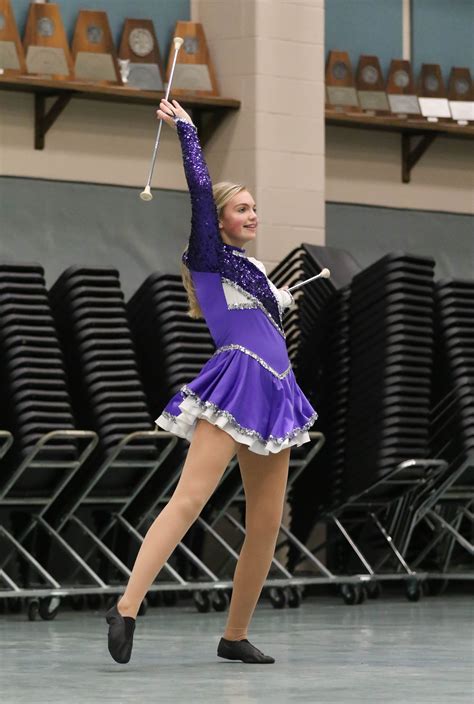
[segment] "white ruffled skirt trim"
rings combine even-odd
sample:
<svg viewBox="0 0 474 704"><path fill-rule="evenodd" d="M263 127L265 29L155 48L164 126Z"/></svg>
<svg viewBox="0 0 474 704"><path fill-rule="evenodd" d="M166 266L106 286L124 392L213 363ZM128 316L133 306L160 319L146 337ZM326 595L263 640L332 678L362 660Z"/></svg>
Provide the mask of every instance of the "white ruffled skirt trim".
<svg viewBox="0 0 474 704"><path fill-rule="evenodd" d="M295 429L288 437L275 440L270 438L266 442L257 432L244 428L234 421L228 413L209 407L204 407L196 400L189 395L178 405L181 412L177 417L164 411L155 421L158 426L183 438L190 442L198 419L202 418L225 431L237 442L247 445L250 451L260 455L266 455L279 452L284 449L293 446L299 446L311 440L307 428ZM308 422L308 428L315 421L315 417Z"/></svg>

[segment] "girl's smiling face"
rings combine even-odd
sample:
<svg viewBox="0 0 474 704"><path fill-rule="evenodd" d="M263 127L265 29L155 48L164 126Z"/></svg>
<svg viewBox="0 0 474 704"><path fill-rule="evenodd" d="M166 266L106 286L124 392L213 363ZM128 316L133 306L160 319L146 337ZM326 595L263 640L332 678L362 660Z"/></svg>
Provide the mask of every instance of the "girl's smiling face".
<svg viewBox="0 0 474 704"><path fill-rule="evenodd" d="M243 247L246 243L255 239L258 223L258 219L254 199L248 191L245 190L238 193L229 200L224 207L219 218L219 226L222 238L225 243L236 246Z"/></svg>

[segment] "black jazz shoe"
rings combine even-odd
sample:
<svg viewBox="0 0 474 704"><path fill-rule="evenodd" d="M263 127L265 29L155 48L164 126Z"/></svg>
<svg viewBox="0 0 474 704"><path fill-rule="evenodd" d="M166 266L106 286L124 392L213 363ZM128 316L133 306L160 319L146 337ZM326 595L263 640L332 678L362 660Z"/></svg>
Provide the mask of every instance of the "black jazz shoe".
<svg viewBox="0 0 474 704"><path fill-rule="evenodd" d="M220 657L231 660L239 660L245 663L266 664L270 664L276 662L273 657L265 655L248 641L247 639L237 641L233 641L222 638L221 639L218 645L217 654Z"/></svg>
<svg viewBox="0 0 474 704"><path fill-rule="evenodd" d="M131 617L123 617L119 612L115 604L106 614L106 620L109 625L108 636L108 649L110 654L115 661L122 664L129 662L131 655L133 644L133 636L135 628L135 619Z"/></svg>

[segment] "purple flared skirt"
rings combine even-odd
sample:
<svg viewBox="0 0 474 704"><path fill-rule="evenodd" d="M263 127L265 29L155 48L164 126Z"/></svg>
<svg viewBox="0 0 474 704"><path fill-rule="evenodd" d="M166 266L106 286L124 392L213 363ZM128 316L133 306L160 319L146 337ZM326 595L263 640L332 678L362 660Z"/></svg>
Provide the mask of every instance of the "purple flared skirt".
<svg viewBox="0 0 474 704"><path fill-rule="evenodd" d="M286 373L278 375L264 367L259 361L238 350L231 350L213 356L203 367L197 377L183 387L171 399L155 422L161 428L190 441L198 419L203 418L230 434L238 442L247 445L250 450L258 454L267 455L295 445L299 446L310 440L308 431L317 419L317 414L297 384L292 368Z"/></svg>

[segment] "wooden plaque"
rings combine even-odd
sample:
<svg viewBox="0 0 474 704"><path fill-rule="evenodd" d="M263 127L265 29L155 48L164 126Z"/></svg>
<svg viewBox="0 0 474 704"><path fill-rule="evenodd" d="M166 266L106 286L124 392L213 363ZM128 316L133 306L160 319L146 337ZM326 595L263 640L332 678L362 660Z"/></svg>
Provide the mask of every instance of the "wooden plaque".
<svg viewBox="0 0 474 704"><path fill-rule="evenodd" d="M391 111L399 116L404 117L420 115L420 108L417 95L416 94L414 78L410 62L406 60L392 60L389 69L386 87L386 91Z"/></svg>
<svg viewBox="0 0 474 704"><path fill-rule="evenodd" d="M0 73L10 75L26 74L26 66L24 53L12 8L10 0L0 0Z"/></svg>
<svg viewBox="0 0 474 704"><path fill-rule="evenodd" d="M24 48L28 73L51 76L58 79L71 79L73 75L73 65L66 34L61 17L59 5L51 3L31 3L29 8L24 37Z"/></svg>
<svg viewBox="0 0 474 704"><path fill-rule="evenodd" d="M358 97L355 87L351 63L347 52L337 51L329 51L327 60L325 73L327 100L329 109L333 109L338 112L349 110L352 112L360 112Z"/></svg>
<svg viewBox="0 0 474 704"><path fill-rule="evenodd" d="M462 125L466 125L470 122L474 122L474 86L469 68L460 68L452 67L448 84L448 99L453 119Z"/></svg>
<svg viewBox="0 0 474 704"><path fill-rule="evenodd" d="M216 97L219 93L214 68L209 53L203 28L201 23L180 21L176 23L174 36L183 37L184 43L178 55L173 81L172 90L173 94L212 95ZM169 80L174 51L174 47L172 42L170 49L167 69L166 80Z"/></svg>
<svg viewBox="0 0 474 704"><path fill-rule="evenodd" d="M126 81L129 86L146 90L164 91L164 73L157 39L154 30L153 21L148 19L125 19L119 51L119 59L123 62L128 61L126 76ZM124 79L124 72L121 77Z"/></svg>
<svg viewBox="0 0 474 704"><path fill-rule="evenodd" d="M435 64L422 64L419 78L418 89L420 108L423 116L428 118L428 120L436 122L439 118L450 119L451 115L444 83L440 66Z"/></svg>
<svg viewBox="0 0 474 704"><path fill-rule="evenodd" d="M74 32L72 48L74 67L76 78L89 81L122 84L116 53L106 12L101 11L81 10L78 14Z"/></svg>
<svg viewBox="0 0 474 704"><path fill-rule="evenodd" d="M376 56L360 55L356 76L356 85L358 92L359 103L362 109L368 113L373 115L378 114L387 114L389 111L389 105L385 92L384 81L379 61Z"/></svg>

